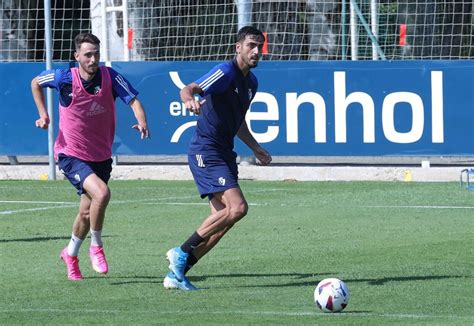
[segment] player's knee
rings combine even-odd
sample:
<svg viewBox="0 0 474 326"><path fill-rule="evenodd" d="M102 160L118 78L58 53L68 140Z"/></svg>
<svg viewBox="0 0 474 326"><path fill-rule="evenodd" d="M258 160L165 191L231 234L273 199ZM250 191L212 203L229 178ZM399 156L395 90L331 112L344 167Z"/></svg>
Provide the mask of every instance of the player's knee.
<svg viewBox="0 0 474 326"><path fill-rule="evenodd" d="M245 201L243 202L242 202L229 208L229 214L230 220L234 223L241 219L242 218L247 214L248 209L248 205Z"/></svg>
<svg viewBox="0 0 474 326"><path fill-rule="evenodd" d="M97 191L93 199L102 204L108 204L108 201L109 203L111 197L111 193L108 187L103 188L105 189L99 189L101 190Z"/></svg>
<svg viewBox="0 0 474 326"><path fill-rule="evenodd" d="M90 210L88 209L82 209L84 210L80 210L78 214L78 217L83 220L88 221L89 221L90 217Z"/></svg>

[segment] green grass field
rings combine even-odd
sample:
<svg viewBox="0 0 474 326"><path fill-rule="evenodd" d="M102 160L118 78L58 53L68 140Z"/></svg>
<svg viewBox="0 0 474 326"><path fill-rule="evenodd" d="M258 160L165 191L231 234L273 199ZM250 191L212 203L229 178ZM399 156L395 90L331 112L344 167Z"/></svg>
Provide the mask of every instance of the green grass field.
<svg viewBox="0 0 474 326"><path fill-rule="evenodd" d="M64 181L0 181L0 324L133 324L208 325L234 324L255 325L318 325L335 324L358 325L474 325L474 192L462 189L455 183L309 182L265 182L243 181L241 185L250 206L249 214L230 231L218 246L189 272L189 278L202 291L188 292L164 290L162 280L167 271L165 252L171 247L181 244L197 227L209 211L206 201L200 200L193 182L134 181L111 181L112 199L107 212L104 239L110 272L104 277L92 273L87 255L88 239L80 252L80 262L85 281L72 283L66 279L65 267L59 259L59 252L68 242L78 199L72 186ZM328 314L320 312L313 303L313 292L317 282L328 277L342 278L351 291L351 299L344 313Z"/></svg>

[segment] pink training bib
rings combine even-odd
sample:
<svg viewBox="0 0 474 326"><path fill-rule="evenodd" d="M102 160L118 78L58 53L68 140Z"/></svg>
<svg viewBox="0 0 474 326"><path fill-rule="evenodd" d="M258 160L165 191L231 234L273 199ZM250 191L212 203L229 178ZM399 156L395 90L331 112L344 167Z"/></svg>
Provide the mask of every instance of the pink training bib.
<svg viewBox="0 0 474 326"><path fill-rule="evenodd" d="M102 66L100 68L102 79L101 89L96 95L89 94L84 88L81 81L78 68L71 68L72 78L72 103L67 107L59 106L59 130L54 148L56 161L60 153L87 161L97 162L106 160L110 158L112 154L112 144L114 139L116 118L115 103L112 92L112 85L109 72L106 67Z"/></svg>

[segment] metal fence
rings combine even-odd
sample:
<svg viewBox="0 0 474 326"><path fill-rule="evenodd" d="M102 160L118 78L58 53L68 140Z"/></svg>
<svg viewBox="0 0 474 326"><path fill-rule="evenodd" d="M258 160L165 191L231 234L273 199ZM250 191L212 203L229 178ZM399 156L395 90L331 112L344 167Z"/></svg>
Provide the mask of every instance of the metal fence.
<svg viewBox="0 0 474 326"><path fill-rule="evenodd" d="M94 32L108 45L108 59L141 61L226 60L233 56L236 30L244 24L253 24L267 34L264 60L365 60L384 59L397 60L420 59L465 59L474 58L474 7L471 0L387 0L307 0L303 1L291 0L204 0L200 1L182 0L89 0L51 0L52 17L53 61L72 59L73 48L72 39L78 32ZM45 61L45 40L43 0L1 0L0 5L0 61Z"/></svg>

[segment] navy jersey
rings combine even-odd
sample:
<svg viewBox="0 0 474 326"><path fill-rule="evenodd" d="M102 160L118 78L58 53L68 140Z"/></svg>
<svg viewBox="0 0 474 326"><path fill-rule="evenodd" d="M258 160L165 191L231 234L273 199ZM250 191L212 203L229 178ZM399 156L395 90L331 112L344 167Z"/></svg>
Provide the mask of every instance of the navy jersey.
<svg viewBox="0 0 474 326"><path fill-rule="evenodd" d="M38 77L39 85L44 88L45 87L55 88L59 93L59 101L63 107L68 107L72 100L72 75L70 69L50 69L42 72ZM114 100L119 96L125 104L129 104L132 99L136 97L138 93L125 78L113 69L108 67L112 83ZM92 80L88 81L81 78L81 81L85 90L91 94L97 94L100 90L102 83L101 74L99 69Z"/></svg>
<svg viewBox="0 0 474 326"><path fill-rule="evenodd" d="M251 102L257 92L258 82L254 74L251 72L244 76L234 60L217 65L205 75L195 81L203 91L200 95L207 100L201 108L201 114L197 122L197 126L196 131L191 141L189 149L189 154L220 154L227 158L235 158L236 154L233 152L234 144L234 139L244 119Z"/></svg>

